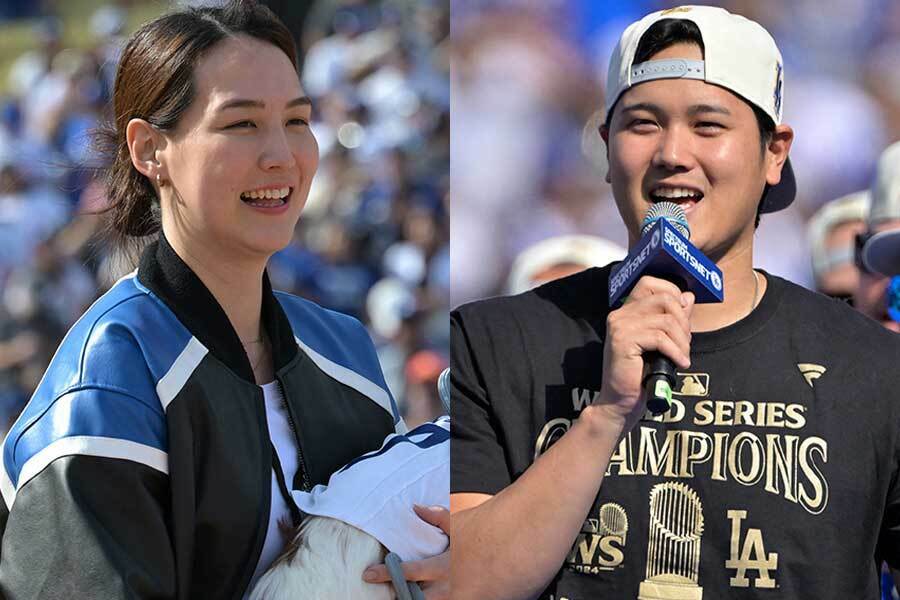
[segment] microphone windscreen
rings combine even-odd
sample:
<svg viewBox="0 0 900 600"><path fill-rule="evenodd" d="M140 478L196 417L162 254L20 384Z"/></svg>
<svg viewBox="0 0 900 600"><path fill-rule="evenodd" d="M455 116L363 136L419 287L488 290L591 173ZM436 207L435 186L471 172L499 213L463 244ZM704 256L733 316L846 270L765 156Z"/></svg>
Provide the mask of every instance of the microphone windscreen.
<svg viewBox="0 0 900 600"><path fill-rule="evenodd" d="M653 204L646 214L642 223L642 236L648 232L659 219L667 219L686 239L690 239L690 231L686 216L684 209L677 203L664 201Z"/></svg>

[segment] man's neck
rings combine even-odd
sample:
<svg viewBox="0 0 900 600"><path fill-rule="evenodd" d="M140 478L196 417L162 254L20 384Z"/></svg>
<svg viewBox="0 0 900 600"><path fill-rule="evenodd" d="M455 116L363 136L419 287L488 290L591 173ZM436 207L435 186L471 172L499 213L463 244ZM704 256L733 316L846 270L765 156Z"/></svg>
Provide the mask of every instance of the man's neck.
<svg viewBox="0 0 900 600"><path fill-rule="evenodd" d="M175 231L166 231L166 237L173 249L197 276L212 294L221 306L241 341L247 343L262 338L261 312L262 296L262 278L266 263L264 258L235 257L210 245L185 243L185 236Z"/></svg>
<svg viewBox="0 0 900 600"><path fill-rule="evenodd" d="M716 265L721 269L724 287L724 303L701 304L695 305L691 319L691 331L696 332L714 331L730 325L747 316L762 298L767 287L766 277L754 273L752 265L752 242L718 260Z"/></svg>

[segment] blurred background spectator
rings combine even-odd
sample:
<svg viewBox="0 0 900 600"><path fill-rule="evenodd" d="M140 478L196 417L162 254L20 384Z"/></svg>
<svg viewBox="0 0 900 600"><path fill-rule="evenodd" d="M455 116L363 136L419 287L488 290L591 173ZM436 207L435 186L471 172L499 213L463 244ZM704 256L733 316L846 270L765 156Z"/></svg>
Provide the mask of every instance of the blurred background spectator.
<svg viewBox="0 0 900 600"><path fill-rule="evenodd" d="M592 267L603 267L611 262L624 259L628 251L623 247L599 237L584 235L562 235L543 240L523 250L515 259L511 268L506 287L507 294L518 294L524 292L550 281L571 275Z"/></svg>
<svg viewBox="0 0 900 600"><path fill-rule="evenodd" d="M812 267L816 290L826 295L852 303L860 280L860 274L856 264L855 256L856 236L865 230L870 200L870 191L862 190L827 202L808 221L808 235L812 256Z"/></svg>
<svg viewBox="0 0 900 600"><path fill-rule="evenodd" d="M272 259L269 272L275 286L363 319L375 340L389 384L411 427L440 413L434 382L447 361L449 277L449 7L446 2L399 0L327 0L300 2L266 2L295 34L301 53L301 81L314 103L312 128L320 144L321 162L292 245ZM101 159L92 148L91 131L111 114L108 105L122 40L143 22L175 6L221 4L214 1L67 0L21 1L0 0L0 409L0 433L4 433L36 387L62 336L91 302L134 265L99 238L100 218L94 213L106 206L103 188L93 177Z"/></svg>
<svg viewBox="0 0 900 600"><path fill-rule="evenodd" d="M862 230L856 237L857 258L856 263L859 270L859 283L854 298L854 305L859 311L880 322L891 331L900 332L900 166L900 141L887 148L878 159L875 181L871 191L869 207ZM882 243L873 248L873 243L877 244L876 235Z"/></svg>
<svg viewBox="0 0 900 600"><path fill-rule="evenodd" d="M451 306L501 292L514 259L523 249L540 240L560 235L583 234L599 236L625 246L628 239L605 180L605 148L595 130L602 119L603 91L609 56L624 26L652 11L677 6L679 2L655 0L600 2L589 0L452 0L452 123L452 267ZM883 0L716 0L708 2L757 20L775 36L785 61L785 122L793 126L796 135L791 155L798 182L798 197L790 209L763 217L757 235L755 265L810 288L815 287L809 247L805 242L807 221L825 202L871 186L879 153L892 141L900 139L900 29L900 3Z"/></svg>

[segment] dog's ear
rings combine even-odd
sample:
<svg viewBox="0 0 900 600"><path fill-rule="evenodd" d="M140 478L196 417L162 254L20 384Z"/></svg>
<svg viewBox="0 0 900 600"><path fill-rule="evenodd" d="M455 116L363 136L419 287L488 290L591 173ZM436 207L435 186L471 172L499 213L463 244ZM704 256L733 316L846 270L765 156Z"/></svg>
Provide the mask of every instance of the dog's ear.
<svg viewBox="0 0 900 600"><path fill-rule="evenodd" d="M297 530L294 526L291 519L286 515L278 519L278 527L279 531L282 536L284 545L287 546L294 538L296 536Z"/></svg>
<svg viewBox="0 0 900 600"><path fill-rule="evenodd" d="M282 538L283 549L279 556L273 564L284 563L289 565L298 552L302 539L300 532L300 527L294 527L290 518L284 515L277 523L279 532Z"/></svg>

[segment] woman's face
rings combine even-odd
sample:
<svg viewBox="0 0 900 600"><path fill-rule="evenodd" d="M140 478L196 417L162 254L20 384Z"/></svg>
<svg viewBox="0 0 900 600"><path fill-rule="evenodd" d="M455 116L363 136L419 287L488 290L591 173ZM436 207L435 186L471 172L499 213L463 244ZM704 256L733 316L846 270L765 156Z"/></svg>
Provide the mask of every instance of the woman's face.
<svg viewBox="0 0 900 600"><path fill-rule="evenodd" d="M167 185L162 190L163 228L169 240L191 253L225 257L267 257L289 244L318 164L318 147L309 127L311 109L292 63L279 47L244 34L221 41L200 60L194 70L195 97L173 131L167 132L156 158L164 165Z"/></svg>

